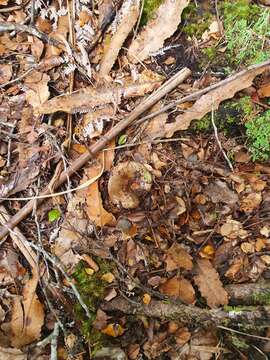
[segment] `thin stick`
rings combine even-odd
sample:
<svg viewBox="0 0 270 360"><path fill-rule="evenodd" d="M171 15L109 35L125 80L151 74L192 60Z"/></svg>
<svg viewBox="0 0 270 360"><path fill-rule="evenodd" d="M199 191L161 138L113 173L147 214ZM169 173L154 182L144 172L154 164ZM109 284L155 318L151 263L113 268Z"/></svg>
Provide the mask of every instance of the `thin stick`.
<svg viewBox="0 0 270 360"><path fill-rule="evenodd" d="M192 73L188 68L184 68L176 74L145 100L131 112L129 116L116 125L105 135L89 148L89 152L84 153L69 166L60 176L58 181L54 185L54 189L45 188L41 193L42 196L49 194L65 182L71 176L85 165L91 158L105 147L107 143L113 139L124 130L135 120L142 114L151 107L168 93L171 91L187 78ZM28 215L32 212L35 202L37 201L37 207L44 199L40 199L38 200L31 200L21 209L16 213L6 225L0 229L0 240L9 233L9 229L13 228Z"/></svg>
<svg viewBox="0 0 270 360"><path fill-rule="evenodd" d="M264 337L251 334L250 334L240 331L230 328L220 325L218 326L217 327L223 330L229 331L235 333L245 336L251 337L257 339L263 340L266 341L270 341L270 337L268 338L269 337Z"/></svg>
<svg viewBox="0 0 270 360"><path fill-rule="evenodd" d="M222 146L221 142L219 138L217 128L214 119L214 108L212 104L211 119L211 120L214 131L215 138L219 147L220 150L229 167L232 172L234 171L234 169L231 162L228 157Z"/></svg>
<svg viewBox="0 0 270 360"><path fill-rule="evenodd" d="M0 22L0 33L5 32L13 32L11 31L20 32L25 32L34 36L48 43L60 48L65 49L65 47L63 43L57 40L38 30L34 27L33 26L15 23L9 22Z"/></svg>
<svg viewBox="0 0 270 360"><path fill-rule="evenodd" d="M52 360L56 360L58 359L57 352L57 345L59 333L59 325L57 321L54 326L54 329L52 334L51 343L51 352L50 359Z"/></svg>
<svg viewBox="0 0 270 360"><path fill-rule="evenodd" d="M17 5L13 6L0 9L0 13L5 13L13 11L15 11L19 10L23 8L28 4L30 0L26 0L26 1L21 4L22 5Z"/></svg>
<svg viewBox="0 0 270 360"><path fill-rule="evenodd" d="M255 71L261 68L261 69L265 68L265 69L270 66L270 60L267 60L267 61L257 64L250 66L246 69L239 72L227 78L207 87L203 89L197 91L191 94L181 98L173 101L159 110L141 118L133 124L136 125L136 126L147 120L148 120L169 110L176 107L178 105L186 102L193 101L211 91L220 87L224 86L230 82L234 81L237 79L241 79L241 78L245 73Z"/></svg>

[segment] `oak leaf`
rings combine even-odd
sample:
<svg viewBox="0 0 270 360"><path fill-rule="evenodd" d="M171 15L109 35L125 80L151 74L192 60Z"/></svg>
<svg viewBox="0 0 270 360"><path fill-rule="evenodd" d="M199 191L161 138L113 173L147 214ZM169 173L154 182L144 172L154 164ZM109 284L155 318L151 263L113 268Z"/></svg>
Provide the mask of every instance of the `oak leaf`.
<svg viewBox="0 0 270 360"><path fill-rule="evenodd" d="M186 270L191 270L193 266L192 259L192 258L188 253L183 247L177 243L174 243L167 252L165 261L166 263L166 271L172 271L177 269L182 268Z"/></svg>
<svg viewBox="0 0 270 360"><path fill-rule="evenodd" d="M212 90L198 99L190 109L182 114L178 115L173 123L167 123L165 126L165 131L163 136L167 137L171 137L176 131L188 129L192 120L198 120L204 117L205 115L213 110L217 110L221 102L234 97L236 93L252 85L253 79L258 75L264 72L269 65L267 64L258 68L252 68L247 71L245 71L239 76L237 76L223 85Z"/></svg>
<svg viewBox="0 0 270 360"><path fill-rule="evenodd" d="M202 295L206 299L208 306L212 308L216 308L222 305L228 305L228 295L224 288L220 280L217 272L214 268L209 260L205 259L199 259L197 262L197 274L194 278L194 282L198 287Z"/></svg>
<svg viewBox="0 0 270 360"><path fill-rule="evenodd" d="M36 294L36 289L38 278L32 277L27 283L24 287L23 292L23 301L19 296L15 298L12 310L12 314L10 324L12 334L11 337L11 342L13 346L18 348L31 343L34 341L39 339L41 333L41 329L44 323L44 311L43 306L39 300Z"/></svg>
<svg viewBox="0 0 270 360"><path fill-rule="evenodd" d="M172 2L171 0L165 0L160 6L157 10L153 17L153 20L150 20L131 44L129 48L128 55L131 62L136 63L144 60L152 54L162 48L164 41L172 35L176 31L178 26L181 21L181 16L182 12L189 2L189 0L176 0Z"/></svg>
<svg viewBox="0 0 270 360"><path fill-rule="evenodd" d="M187 304L194 304L196 299L195 296L195 292L190 282L184 278L176 276L168 280L163 284L159 288L162 293L177 299L179 299L183 302Z"/></svg>

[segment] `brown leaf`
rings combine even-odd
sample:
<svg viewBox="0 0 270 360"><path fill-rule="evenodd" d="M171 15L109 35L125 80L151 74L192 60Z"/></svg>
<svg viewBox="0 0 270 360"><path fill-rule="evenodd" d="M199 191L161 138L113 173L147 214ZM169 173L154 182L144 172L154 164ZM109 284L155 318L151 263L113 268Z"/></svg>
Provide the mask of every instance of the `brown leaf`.
<svg viewBox="0 0 270 360"><path fill-rule="evenodd" d="M188 129L192 120L198 120L213 110L217 110L221 102L227 99L233 98L236 93L252 85L253 79L258 75L265 71L266 65L255 69L252 68L248 71L243 72L243 74L228 82L222 86L212 90L207 93L197 100L191 108L186 112L177 116L175 122L166 124L164 136L167 137L171 137L173 133L180 130L184 130Z"/></svg>
<svg viewBox="0 0 270 360"><path fill-rule="evenodd" d="M238 200L238 196L235 192L231 190L225 182L218 180L214 181L216 182L210 184L206 187L205 192L209 197L213 203L217 203L221 202L226 204L231 205L235 204Z"/></svg>
<svg viewBox="0 0 270 360"><path fill-rule="evenodd" d="M157 10L153 17L153 20L150 20L131 44L130 48L129 46L128 56L131 62L136 63L144 60L148 57L153 53L157 51L162 47L165 40L173 34L176 30L178 26L181 21L181 16L182 12L189 2L189 0L176 0L172 2L171 0L165 0L160 6Z"/></svg>
<svg viewBox="0 0 270 360"><path fill-rule="evenodd" d="M87 207L86 211L89 218L92 221L98 226L110 225L114 225L116 221L114 216L110 213L105 210L103 206L102 201L101 195L99 191L98 182L96 181L87 188L87 193L85 194ZM90 179L98 175L100 171L99 166L92 166L86 170L86 178Z"/></svg>
<svg viewBox="0 0 270 360"><path fill-rule="evenodd" d="M177 243L174 243L167 252L165 261L166 263L166 271L172 271L177 269L182 268L186 270L191 270L193 266L192 259L192 258L183 247Z"/></svg>
<svg viewBox="0 0 270 360"><path fill-rule="evenodd" d="M208 306L212 308L216 308L222 305L228 305L228 294L224 289L217 272L214 268L209 260L205 259L199 259L197 262L197 274L194 278L194 282L198 287L203 297L205 297L207 302Z"/></svg>
<svg viewBox="0 0 270 360"><path fill-rule="evenodd" d="M119 22L115 31L110 41L108 48L106 48L105 53L101 61L100 70L99 74L101 78L107 75L110 71L112 67L125 40L135 24L138 18L140 11L140 0L135 0L131 1L129 0L125 0L120 11L118 15Z"/></svg>
<svg viewBox="0 0 270 360"><path fill-rule="evenodd" d="M50 92L49 94L48 82L51 78L46 74L35 71L31 73L31 75L25 80L25 84L30 89L26 91L26 98L28 102L34 109L34 111L49 98Z"/></svg>
<svg viewBox="0 0 270 360"><path fill-rule="evenodd" d="M263 87L262 85L258 91L258 93L259 97L263 97L262 98L266 97L270 97L270 83L266 83L268 84L264 84Z"/></svg>
<svg viewBox="0 0 270 360"><path fill-rule="evenodd" d="M0 85L2 85L6 83L11 79L12 75L12 65L10 64L0 64Z"/></svg>
<svg viewBox="0 0 270 360"><path fill-rule="evenodd" d="M241 201L241 203L240 210L246 212L250 212L254 210L259 207L259 206L262 201L262 197L261 193L252 193L248 195Z"/></svg>
<svg viewBox="0 0 270 360"><path fill-rule="evenodd" d="M152 91L157 88L160 84L159 82L147 82L149 83L137 84L124 87L116 85L109 87L110 86L94 88L90 86L72 93L70 95L66 95L55 97L47 101L38 107L37 112L40 114L50 114L59 111L70 113L83 112L87 112L98 106L108 104L114 104L114 106L120 103L122 98L126 99L130 97L136 97L145 95L147 93Z"/></svg>
<svg viewBox="0 0 270 360"><path fill-rule="evenodd" d="M12 333L11 342L13 346L18 348L31 343L36 340L40 338L41 331L44 321L44 313L43 306L39 300L36 294L36 288L38 280L38 277L32 277L25 285L23 291L23 301L19 296L15 298L12 310L11 322L10 323Z"/></svg>
<svg viewBox="0 0 270 360"><path fill-rule="evenodd" d="M162 293L172 297L180 299L183 302L187 304L194 304L196 299L195 296L195 292L190 282L184 278L175 276L167 281L159 287L159 288Z"/></svg>
<svg viewBox="0 0 270 360"><path fill-rule="evenodd" d="M27 354L24 353L17 349L12 348L8 348L0 347L0 360L27 360Z"/></svg>

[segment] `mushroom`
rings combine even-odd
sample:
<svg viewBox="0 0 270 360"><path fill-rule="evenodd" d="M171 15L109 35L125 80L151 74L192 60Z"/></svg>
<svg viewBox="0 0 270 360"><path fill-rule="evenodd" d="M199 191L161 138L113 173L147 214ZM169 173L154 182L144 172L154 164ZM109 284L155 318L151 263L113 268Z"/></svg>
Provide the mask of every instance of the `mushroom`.
<svg viewBox="0 0 270 360"><path fill-rule="evenodd" d="M119 206L121 205L123 208L130 209L136 208L140 204L140 199L146 192L150 191L152 183L152 177L150 173L145 166L137 162L131 161L126 161L128 162L119 163L112 171L108 184L108 191L110 199L113 203Z"/></svg>

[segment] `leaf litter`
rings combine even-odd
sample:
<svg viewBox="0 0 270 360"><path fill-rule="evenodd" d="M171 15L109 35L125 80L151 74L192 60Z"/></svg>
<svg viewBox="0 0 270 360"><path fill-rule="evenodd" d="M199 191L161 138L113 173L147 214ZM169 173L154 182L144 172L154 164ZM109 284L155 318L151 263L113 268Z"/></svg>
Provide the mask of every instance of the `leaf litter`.
<svg viewBox="0 0 270 360"><path fill-rule="evenodd" d="M260 51L269 52L269 34L260 28L258 19L267 16L267 4L238 0L234 3L193 2L180 0L159 2L126 0L116 3L106 0L88 6L86 2L36 3L31 26L27 20L31 13L29 4L15 11L13 1L2 1L0 8L0 53L3 59L0 65L0 158L1 230L9 228L9 234L1 241L0 258L0 359L55 359L56 352L63 359L87 357L169 359L210 359L214 356L247 358L252 351L263 353L265 349L255 336L270 336L264 323L269 311L267 290L269 274L269 162L267 142L269 138L269 63ZM245 48L239 49L243 61L239 65L230 35L231 31L245 25L243 35L253 31L254 50L259 48L256 61ZM256 117L266 119L253 137L245 130ZM251 307L260 294L252 292L253 285L260 286L262 308ZM262 326L243 333L244 325L250 326L251 314ZM254 159L254 147L263 153L262 158ZM187 69L186 76L175 82L182 69ZM45 187L49 198L39 200ZM129 116L134 120L128 127L123 125ZM24 205L28 198L32 199L26 212ZM15 218L24 211L31 216ZM62 188L55 194L59 178ZM240 310L233 308L240 298ZM246 286L247 292L243 296L241 285ZM253 335L248 345L244 338ZM230 330L243 332L234 336Z"/></svg>

